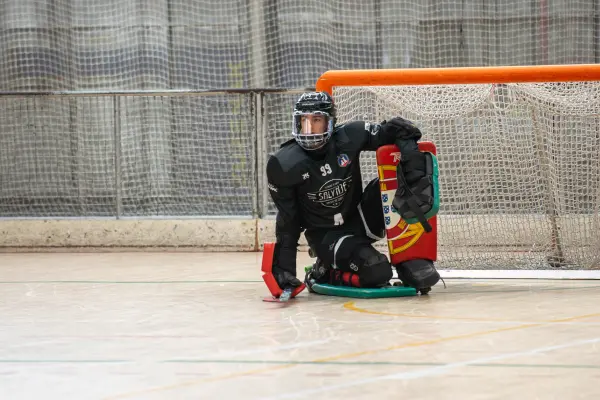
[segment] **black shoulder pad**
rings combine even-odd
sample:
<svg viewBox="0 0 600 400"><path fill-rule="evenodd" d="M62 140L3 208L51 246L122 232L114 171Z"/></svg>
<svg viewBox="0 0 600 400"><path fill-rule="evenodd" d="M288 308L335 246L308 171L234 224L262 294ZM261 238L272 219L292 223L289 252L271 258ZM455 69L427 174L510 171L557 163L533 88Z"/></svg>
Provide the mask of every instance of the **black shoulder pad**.
<svg viewBox="0 0 600 400"><path fill-rule="evenodd" d="M285 147L297 141L293 138L281 144L280 147L281 148Z"/></svg>
<svg viewBox="0 0 600 400"><path fill-rule="evenodd" d="M352 122L345 124L344 125L344 129L345 128L349 135L360 135L364 134L365 131L367 131L368 124L364 121L352 121Z"/></svg>
<svg viewBox="0 0 600 400"><path fill-rule="evenodd" d="M365 121L353 121L339 126L335 130L334 138L339 149L346 151L356 151L360 149L365 139Z"/></svg>
<svg viewBox="0 0 600 400"><path fill-rule="evenodd" d="M269 159L267 165L267 173L269 180L275 184L282 186L292 186L298 183L302 182L302 175L304 171L307 158L308 157L302 149L298 145L294 143L281 148L273 155Z"/></svg>

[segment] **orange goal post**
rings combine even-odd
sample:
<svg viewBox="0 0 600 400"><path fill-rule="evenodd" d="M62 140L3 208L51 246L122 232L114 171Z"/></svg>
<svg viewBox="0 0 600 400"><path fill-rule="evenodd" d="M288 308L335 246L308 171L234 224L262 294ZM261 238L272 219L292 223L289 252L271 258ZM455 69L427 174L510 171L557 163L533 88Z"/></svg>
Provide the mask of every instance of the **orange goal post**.
<svg viewBox="0 0 600 400"><path fill-rule="evenodd" d="M337 70L325 72L317 81L316 90L332 93L338 110L338 123L354 120L377 122L398 115L413 121L422 129L424 140L435 142L438 151L441 203L438 218L438 266L448 277L600 279L600 65L566 65L359 70ZM376 176L376 167L373 154L364 154L361 159L366 180Z"/></svg>

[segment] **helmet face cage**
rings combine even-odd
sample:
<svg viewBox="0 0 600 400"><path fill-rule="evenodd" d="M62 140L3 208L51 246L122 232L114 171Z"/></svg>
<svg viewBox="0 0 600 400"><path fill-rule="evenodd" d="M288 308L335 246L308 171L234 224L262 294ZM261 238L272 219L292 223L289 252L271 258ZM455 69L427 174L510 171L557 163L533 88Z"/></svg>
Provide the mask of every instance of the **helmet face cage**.
<svg viewBox="0 0 600 400"><path fill-rule="evenodd" d="M334 124L334 119L328 113L321 111L310 112L294 111L294 117L293 130L292 134L301 147L307 150L316 150L324 146L329 140L333 132ZM314 116L316 115L323 116L326 120L327 123L325 132L314 133L310 132L303 132L302 125L302 117L310 115Z"/></svg>
<svg viewBox="0 0 600 400"><path fill-rule="evenodd" d="M331 96L325 92L308 92L300 96L295 106L293 116L293 128L292 135L300 146L307 150L316 150L321 148L328 142L332 135L336 118L336 111ZM325 132L319 132L315 133L308 131L303 132L302 125L302 116L310 116L318 115L324 117L327 122Z"/></svg>

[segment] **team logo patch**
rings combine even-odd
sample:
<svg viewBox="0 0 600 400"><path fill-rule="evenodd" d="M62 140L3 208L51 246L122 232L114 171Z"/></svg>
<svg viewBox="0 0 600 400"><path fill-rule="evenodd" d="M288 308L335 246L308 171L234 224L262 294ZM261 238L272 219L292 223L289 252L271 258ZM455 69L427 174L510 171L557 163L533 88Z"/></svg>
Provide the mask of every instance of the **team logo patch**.
<svg viewBox="0 0 600 400"><path fill-rule="evenodd" d="M340 154L337 158L338 165L341 167L345 167L349 165L351 162L349 156L346 154Z"/></svg>
<svg viewBox="0 0 600 400"><path fill-rule="evenodd" d="M334 208L340 207L344 200L346 194L352 183L352 175L344 179L334 179L330 180L321 186L321 188L316 192L311 192L307 193L308 199L325 207ZM341 225L344 221L337 220Z"/></svg>

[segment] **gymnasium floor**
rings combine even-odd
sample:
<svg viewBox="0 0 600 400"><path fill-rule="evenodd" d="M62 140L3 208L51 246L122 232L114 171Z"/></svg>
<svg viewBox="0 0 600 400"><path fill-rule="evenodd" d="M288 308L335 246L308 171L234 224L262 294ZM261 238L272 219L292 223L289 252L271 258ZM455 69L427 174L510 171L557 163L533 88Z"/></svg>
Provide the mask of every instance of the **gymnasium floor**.
<svg viewBox="0 0 600 400"><path fill-rule="evenodd" d="M259 275L261 253L137 253L64 253L0 254L0 399L406 399L600 399L600 281L515 281L447 280L447 290L440 284L426 297L362 300L303 294L287 305L260 301L268 293ZM308 257L300 256L299 267L309 263Z"/></svg>

